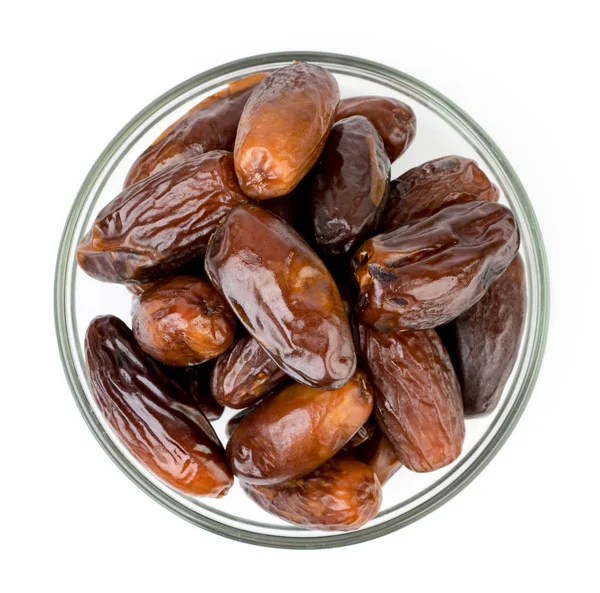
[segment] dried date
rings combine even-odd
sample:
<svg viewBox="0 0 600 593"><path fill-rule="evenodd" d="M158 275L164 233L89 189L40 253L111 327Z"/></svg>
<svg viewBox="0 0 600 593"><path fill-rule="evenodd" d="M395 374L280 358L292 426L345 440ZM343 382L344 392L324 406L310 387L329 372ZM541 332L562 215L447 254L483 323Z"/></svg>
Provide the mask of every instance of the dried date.
<svg viewBox="0 0 600 593"><path fill-rule="evenodd" d="M300 477L315 469L329 459L343 447L367 420L373 408L373 395L363 372L357 371L350 381L340 388L333 390L315 389L297 384L291 385L261 402L247 415L242 418L232 434L227 446L227 455L233 472L243 481L259 484L275 484Z"/></svg>
<svg viewBox="0 0 600 593"><path fill-rule="evenodd" d="M442 335L444 341L453 360L462 391L465 415L470 417L489 414L496 408L516 360L523 331L526 311L526 296L523 260L518 255L505 272L489 289L480 301L448 325Z"/></svg>
<svg viewBox="0 0 600 593"><path fill-rule="evenodd" d="M379 480L382 486L403 466L399 457L390 441L381 430L377 428L371 438L368 440L356 450L357 457L372 468Z"/></svg>
<svg viewBox="0 0 600 593"><path fill-rule="evenodd" d="M123 191L99 213L90 232L84 237L77 250L78 263L86 273L102 281L115 282L147 283L167 275L202 255L215 228L235 205L246 200L236 181L231 152L212 151L183 163L169 167Z"/></svg>
<svg viewBox="0 0 600 593"><path fill-rule="evenodd" d="M402 464L414 471L423 472L435 470L453 462L460 454L465 434L463 410L460 387L450 359L437 333L433 330L414 332L407 331L382 333L360 323L361 357L374 386L375 414L379 425L392 444Z"/></svg>
<svg viewBox="0 0 600 593"><path fill-rule="evenodd" d="M335 111L339 101L339 88L336 80L329 72L318 66L302 63L295 63L275 71L256 86L243 111L237 132L234 153L235 167L241 187L246 195L258 199L274 198L290 193L315 163L321 152L334 121Z"/></svg>
<svg viewBox="0 0 600 593"><path fill-rule="evenodd" d="M391 189L387 207L381 221L380 230L385 231L394 229L408 222L433 215L446 206L478 200L497 202L499 198L499 190L473 160L457 156L446 156L425 163L406 172L391 184Z"/></svg>
<svg viewBox="0 0 600 593"><path fill-rule="evenodd" d="M349 117L357 115L366 117L374 126L383 140L386 152L391 162L395 161L410 145L416 134L416 120L414 112L408 105L394 98L375 96L358 96L342 99L339 103L335 117L336 121Z"/></svg>
<svg viewBox="0 0 600 593"><path fill-rule="evenodd" d="M380 484L372 469L367 465L354 459L336 457L302 478L282 484L267 486L254 485L241 482L242 487L252 500L267 511L291 523L314 529L343 531L357 529L376 516L381 504L382 496Z"/></svg>
<svg viewBox="0 0 600 593"><path fill-rule="evenodd" d="M221 443L205 416L195 407L182 403L188 397L162 371L158 364L142 351L128 327L115 316L96 317L87 330L85 342L86 360L91 390L103 416L132 455L150 471L173 487L187 494L198 496L220 497L226 494L233 482L233 477L227 465Z"/></svg>
<svg viewBox="0 0 600 593"><path fill-rule="evenodd" d="M519 234L516 222L510 210L498 204L482 201L475 201L444 208L432 217L412 222L367 241L355 254L352 263L354 273L360 293L357 309L361 320L382 331L393 329L428 329L447 323L474 305L494 281L502 275L516 254L519 246Z"/></svg>
<svg viewBox="0 0 600 593"><path fill-rule="evenodd" d="M333 127L317 164L310 173L311 181L310 193L314 238L318 249L328 261L351 254L377 228L379 217L389 193L390 161L385 152L383 143L376 129L364 116L354 116L338 121Z"/></svg>
<svg viewBox="0 0 600 593"><path fill-rule="evenodd" d="M213 150L222 150L233 151L238 124L244 107L256 84L268 74L258 73L230 83L226 88L203 100L163 132L150 147L146 149L136 161L128 173L124 187L128 187L168 166L181 163Z"/></svg>
<svg viewBox="0 0 600 593"><path fill-rule="evenodd" d="M132 316L133 332L142 349L156 359L165 364L182 367L202 363L218 356L227 350L232 343L235 336L236 318L225 300L207 280L188 276L174 276L156 282L138 298L134 300Z"/></svg>
<svg viewBox="0 0 600 593"><path fill-rule="evenodd" d="M349 323L336 285L324 264L299 234L277 217L255 205L242 205L235 208L212 237L205 258L206 272L213 283L223 293L230 305L249 332L260 344L281 369L297 381L312 387L337 387L343 385L354 374L356 359Z"/></svg>

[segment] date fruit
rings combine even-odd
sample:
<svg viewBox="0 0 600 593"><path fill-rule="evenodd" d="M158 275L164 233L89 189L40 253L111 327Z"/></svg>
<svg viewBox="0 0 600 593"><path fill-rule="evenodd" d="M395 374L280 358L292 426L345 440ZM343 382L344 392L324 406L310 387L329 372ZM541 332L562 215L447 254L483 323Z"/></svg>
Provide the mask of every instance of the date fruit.
<svg viewBox="0 0 600 593"><path fill-rule="evenodd" d="M186 276L175 276L156 282L138 298L134 300L132 316L133 332L142 349L156 359L165 364L182 367L199 364L218 356L227 350L232 343L235 335L236 319L227 302L207 280Z"/></svg>
<svg viewBox="0 0 600 593"><path fill-rule="evenodd" d="M357 529L376 516L381 506L382 496L380 484L372 469L367 465L354 459L336 457L302 478L281 484L268 486L253 485L241 482L242 487L251 499L264 509L286 521L306 528L343 531Z"/></svg>
<svg viewBox="0 0 600 593"><path fill-rule="evenodd" d="M421 472L432 471L451 463L460 455L465 433L463 410L460 387L450 359L437 333L433 330L413 332L407 331L381 333L361 323L359 327L362 360L374 386L375 414L379 425L392 444L402 464L414 471Z"/></svg>
<svg viewBox="0 0 600 593"><path fill-rule="evenodd" d="M414 112L408 105L394 98L375 96L359 96L342 99L339 103L334 120L338 121L351 116L364 116L372 123L381 137L390 161L394 162L410 145L416 134L416 120Z"/></svg>
<svg viewBox="0 0 600 593"><path fill-rule="evenodd" d="M318 249L328 261L353 253L364 240L374 233L379 221L379 217L389 193L390 173L390 162L385 152L383 143L376 129L364 116L354 116L338 121L333 127L317 164L310 173L312 182L310 192L314 238Z"/></svg>
<svg viewBox="0 0 600 593"><path fill-rule="evenodd" d="M399 457L390 441L380 429L376 429L372 437L362 445L356 452L358 458L372 468L382 486L403 466Z"/></svg>
<svg viewBox="0 0 600 593"><path fill-rule="evenodd" d="M489 414L494 410L498 403L516 360L523 331L526 311L526 299L524 267L521 257L517 255L505 272L489 289L480 301L444 328L442 336L454 363L457 375L461 386L465 415L470 417Z"/></svg>
<svg viewBox="0 0 600 593"><path fill-rule="evenodd" d="M85 352L91 390L103 416L133 456L150 471L174 488L189 495L219 497L225 495L233 483L233 477L227 465L221 443L205 416L196 408L181 402L187 398L151 358L142 351L128 327L118 318L109 315L95 318L88 328L85 341Z"/></svg>
<svg viewBox="0 0 600 593"><path fill-rule="evenodd" d="M125 188L160 171L166 167L183 162L213 150L222 150L233 151L238 124L245 105L256 84L266 77L267 73L257 73L230 83L226 88L203 100L163 132L150 147L146 149L133 165L126 178Z"/></svg>
<svg viewBox="0 0 600 593"><path fill-rule="evenodd" d="M220 418L224 410L223 406L216 402L210 393L210 374L213 367L209 362L204 364L186 367L177 367L166 365L160 365L161 370L173 381L178 385L182 392L186 394L188 398L186 402L200 409L207 419L213 421Z"/></svg>
<svg viewBox="0 0 600 593"><path fill-rule="evenodd" d="M235 169L242 189L246 195L261 200L285 195L291 192L315 163L321 152L334 121L335 111L339 101L339 88L336 80L328 71L318 66L304 63L295 63L275 71L256 86L244 108L238 127L234 153Z"/></svg>
<svg viewBox="0 0 600 593"><path fill-rule="evenodd" d="M519 246L519 234L517 224L510 210L495 203L480 200L446 207L433 216L406 224L395 230L377 236L364 243L354 255L352 266L360 293L357 308L360 319L379 330L404 329L416 330L433 328L449 322L474 305L494 281L502 275L516 254Z"/></svg>
<svg viewBox="0 0 600 593"><path fill-rule="evenodd" d="M279 218L257 206L251 205L237 206L212 236L205 258L206 271L213 284L220 290L248 331L259 343L280 368L297 381L311 387L336 388L347 382L354 373L356 360L349 323L336 285L324 264L299 234Z"/></svg>
<svg viewBox="0 0 600 593"><path fill-rule="evenodd" d="M342 387L334 390L313 389L295 383L259 403L252 411L242 419L232 434L227 446L227 454L232 471L243 481L259 484L275 484L300 477L312 471L329 459L343 447L367 420L373 408L373 398L371 390L362 371L357 370L351 380Z"/></svg>
<svg viewBox="0 0 600 593"><path fill-rule="evenodd" d="M376 422L372 415L358 430L346 444L342 450L345 451L350 451L363 445L372 438L377 428Z"/></svg>
<svg viewBox="0 0 600 593"><path fill-rule="evenodd" d="M499 198L499 190L473 160L457 156L446 156L425 163L408 171L392 182L388 205L381 220L380 231L392 230L408 222L433 215L446 206L478 200L497 202Z"/></svg>
<svg viewBox="0 0 600 593"><path fill-rule="evenodd" d="M252 336L244 335L230 349L217 359L211 374L211 392L214 399L223 405L238 409L251 405L281 386L288 380L288 376L280 369L266 353L257 341Z"/></svg>
<svg viewBox="0 0 600 593"><path fill-rule="evenodd" d="M211 235L218 224L236 204L247 201L236 181L231 152L212 151L183 163L169 167L123 191L99 213L90 232L84 237L77 250L78 263L85 272L101 281L116 282L146 283L167 275L202 255Z"/></svg>

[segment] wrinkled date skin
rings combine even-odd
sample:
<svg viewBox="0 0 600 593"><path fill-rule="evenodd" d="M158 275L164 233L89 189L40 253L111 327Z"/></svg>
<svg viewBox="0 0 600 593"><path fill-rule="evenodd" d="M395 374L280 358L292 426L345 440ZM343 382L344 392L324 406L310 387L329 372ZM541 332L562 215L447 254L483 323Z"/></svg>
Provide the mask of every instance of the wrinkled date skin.
<svg viewBox="0 0 600 593"><path fill-rule="evenodd" d="M280 368L297 381L312 387L338 387L347 382L354 373L356 360L349 323L336 285L324 264L299 234L277 217L255 205L242 205L235 208L212 237L205 258L206 272L213 283L221 291L250 334L256 339Z"/></svg>
<svg viewBox="0 0 600 593"><path fill-rule="evenodd" d="M282 386L288 380L288 376L277 366L253 337L245 335L236 342L228 351L218 358L213 368L211 379L211 392L214 399L223 405L236 409L245 408Z"/></svg>
<svg viewBox="0 0 600 593"><path fill-rule="evenodd" d="M195 407L182 403L187 397L161 370L158 364L142 351L128 327L113 315L94 318L88 329L85 341L85 354L92 393L103 415L129 451L150 471L173 487L189 495L219 497L225 495L233 483L233 477L227 465L221 443L205 416Z"/></svg>
<svg viewBox="0 0 600 593"><path fill-rule="evenodd" d="M470 417L489 414L496 408L516 360L523 331L526 311L526 296L524 266L521 258L518 254L506 271L489 289L479 302L443 329L442 336L454 363L462 390L465 415Z"/></svg>
<svg viewBox="0 0 600 593"><path fill-rule="evenodd" d="M361 246L354 256L352 266L360 293L357 309L361 320L382 331L394 329L427 329L446 324L474 305L494 281L502 275L516 254L519 246L519 234L517 224L510 210L498 204L481 200L447 207L431 217L407 224L393 231L376 236Z"/></svg>
<svg viewBox="0 0 600 593"><path fill-rule="evenodd" d="M310 174L312 180L310 193L314 236L318 250L328 260L348 256L367 238L374 233L379 221L379 216L389 194L390 162L385 152L382 140L374 126L363 116L354 116L337 122L333 127L318 163Z"/></svg>
<svg viewBox="0 0 600 593"><path fill-rule="evenodd" d="M227 302L207 280L186 276L175 276L156 282L138 298L134 300L132 315L133 332L142 349L157 360L165 364L181 367L203 363L224 353L232 343L235 335L236 319Z"/></svg>
<svg viewBox="0 0 600 593"><path fill-rule="evenodd" d="M147 283L169 274L202 255L215 228L235 205L246 200L239 188L233 169L232 154L224 151L212 151L184 163L167 168L125 190L99 213L90 232L84 237L77 250L78 263L85 272L97 279L109 282Z"/></svg>
<svg viewBox="0 0 600 593"><path fill-rule="evenodd" d="M223 406L214 400L210 393L210 376L212 368L212 364L206 363L204 364L186 367L177 367L166 365L160 365L161 370L173 381L177 384L182 391L189 396L189 403L199 408L208 420L214 421L220 418L224 410Z"/></svg>
<svg viewBox="0 0 600 593"><path fill-rule="evenodd" d="M380 429L376 429L372 437L368 440L356 450L356 456L362 461L372 468L382 486L403 466L399 457L390 441Z"/></svg>
<svg viewBox="0 0 600 593"><path fill-rule="evenodd" d="M364 116L372 123L381 137L390 161L394 162L410 145L416 134L416 119L413 110L406 104L393 98L376 96L359 96L342 99L339 103L334 120L338 121L351 116Z"/></svg>
<svg viewBox="0 0 600 593"><path fill-rule="evenodd" d="M238 123L245 105L256 84L265 78L266 73L257 73L231 83L226 88L200 102L166 130L136 161L128 173L124 187L128 187L168 166L180 163L213 150L222 150L233 151Z"/></svg>
<svg viewBox="0 0 600 593"><path fill-rule="evenodd" d="M433 330L414 332L407 331L380 333L360 323L359 329L363 363L368 371L374 386L375 412L378 424L392 444L402 464L414 471L421 472L433 471L452 462L460 455L465 433L462 398L458 381L450 359L437 333Z"/></svg>
<svg viewBox="0 0 600 593"><path fill-rule="evenodd" d="M343 447L367 420L373 408L373 398L371 390L362 371L358 371L347 384L335 390L312 389L295 383L264 400L239 422L227 445L227 455L233 472L243 481L259 484L275 484L300 477L315 469L329 459Z"/></svg>
<svg viewBox="0 0 600 593"><path fill-rule="evenodd" d="M329 72L318 66L302 63L295 63L274 72L257 85L245 106L239 123L234 151L235 169L242 189L246 195L261 200L285 195L291 192L315 163L321 152L334 121L335 111L339 101L339 88L336 80Z"/></svg>
<svg viewBox="0 0 600 593"><path fill-rule="evenodd" d="M357 529L376 516L381 506L382 494L379 482L372 469L367 465L354 459L336 457L302 478L279 485L265 486L253 485L241 482L242 487L252 500L267 511L291 523L314 529L343 531Z"/></svg>
<svg viewBox="0 0 600 593"><path fill-rule="evenodd" d="M408 222L433 215L446 206L478 200L497 202L499 198L499 190L473 160L457 156L446 156L425 163L408 171L392 183L388 204L385 213L381 218L380 231L392 230Z"/></svg>

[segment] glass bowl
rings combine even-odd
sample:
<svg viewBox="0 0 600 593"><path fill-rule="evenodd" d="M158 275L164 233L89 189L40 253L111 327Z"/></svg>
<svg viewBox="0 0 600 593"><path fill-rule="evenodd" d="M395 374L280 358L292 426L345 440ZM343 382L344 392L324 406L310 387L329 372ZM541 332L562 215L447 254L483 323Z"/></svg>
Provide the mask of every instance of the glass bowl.
<svg viewBox="0 0 600 593"><path fill-rule="evenodd" d="M79 191L66 222L58 255L55 283L55 314L59 347L66 376L76 402L91 431L112 460L145 492L176 514L214 533L253 544L291 548L323 548L358 543L387 534L407 525L437 508L465 487L490 461L512 431L530 396L541 364L547 333L549 297L547 264L542 239L533 209L522 185L504 155L490 138L467 114L438 92L408 75L383 65L350 56L309 52L293 52L255 56L223 65L193 77L160 96L137 115L119 132L97 159ZM338 77L342 96L373 94L397 97L411 105L416 112L418 128L415 140L408 150L393 166L392 178L427 160L450 154L474 158L501 190L503 202L511 207L519 223L521 234L521 251L526 269L528 314L518 359L497 410L487 418L468 420L464 451L458 460L446 468L427 474L420 474L403 469L384 487L383 505L377 517L359 530L345 533L305 530L287 524L257 507L235 486L223 500L196 499L175 491L145 470L125 449L100 414L89 389L82 351L84 332L95 315L112 313L129 322L131 296L123 286L100 283L86 276L76 265L76 246L92 219L103 206L119 193L127 171L135 159L167 126L200 100L229 82L255 72L279 68L295 60L309 61L327 68ZM232 414L227 412L214 426L223 439L226 420Z"/></svg>

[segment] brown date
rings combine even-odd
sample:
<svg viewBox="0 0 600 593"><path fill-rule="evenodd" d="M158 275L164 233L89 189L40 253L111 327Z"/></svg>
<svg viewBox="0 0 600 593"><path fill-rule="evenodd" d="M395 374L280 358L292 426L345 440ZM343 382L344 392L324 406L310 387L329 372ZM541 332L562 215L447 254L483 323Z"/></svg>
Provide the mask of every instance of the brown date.
<svg viewBox="0 0 600 593"><path fill-rule="evenodd" d="M261 200L285 195L291 192L315 163L322 150L334 120L335 111L339 101L339 88L336 80L329 72L319 66L303 63L295 63L274 72L257 85L245 106L238 127L234 151L235 169L242 189L246 195Z"/></svg>
<svg viewBox="0 0 600 593"><path fill-rule="evenodd" d="M235 204L247 201L238 186L233 167L232 154L224 151L212 151L183 163L167 168L123 191L99 213L90 232L84 237L77 250L78 263L86 273L102 281L115 282L146 283L167 275L202 255L215 228Z"/></svg>
<svg viewBox="0 0 600 593"><path fill-rule="evenodd" d="M287 195L277 198L262 201L261 206L284 220L285 222L294 227L296 226L297 218L297 210L298 202L293 194L291 195Z"/></svg>
<svg viewBox="0 0 600 593"><path fill-rule="evenodd" d="M496 203L481 201L474 201L444 208L431 217L409 223L394 230L374 237L361 246L354 256L352 264L360 294L357 307L360 320L382 331L393 329L428 329L447 323L474 305L494 281L501 276L516 254L519 246L519 234L516 222L510 210Z"/></svg>
<svg viewBox="0 0 600 593"><path fill-rule="evenodd" d="M228 421L225 428L225 433L227 438L229 439L243 418L253 410L258 404L257 402L256 406L250 406L240 411L231 417Z"/></svg>
<svg viewBox="0 0 600 593"><path fill-rule="evenodd" d="M465 415L470 417L488 414L494 410L498 403L516 360L524 326L526 310L526 299L524 267L521 257L517 255L505 272L489 289L480 301L444 328L442 336L454 363L458 378L461 385Z"/></svg>
<svg viewBox="0 0 600 593"><path fill-rule="evenodd" d="M410 145L416 134L416 120L414 112L408 105L394 98L375 96L359 96L342 99L339 103L334 120L338 121L345 118L357 115L366 117L374 126L381 137L390 161L394 162Z"/></svg>
<svg viewBox="0 0 600 593"><path fill-rule="evenodd" d="M183 403L188 397L162 371L158 364L142 351L128 327L115 316L96 317L88 328L85 341L86 360L91 390L102 414L131 454L150 471L171 486L189 495L219 497L225 495L233 483L233 477L227 465L221 443L205 416L195 407Z"/></svg>
<svg viewBox="0 0 600 593"><path fill-rule="evenodd" d="M381 430L377 428L372 437L368 440L356 450L357 457L372 468L379 481L382 486L403 466L399 457L390 441Z"/></svg>
<svg viewBox="0 0 600 593"><path fill-rule="evenodd" d="M199 258L195 259L184 265L169 273L168 276L190 276L199 278L205 276L204 269L204 261L203 256ZM141 283L134 284L130 283L126 283L125 286L129 292L136 296L140 296L144 291L149 289L153 285L153 281L146 283Z"/></svg>
<svg viewBox="0 0 600 593"><path fill-rule="evenodd" d="M260 484L275 484L300 477L315 469L329 459L343 447L367 420L373 408L373 396L364 374L358 369L351 380L342 387L334 390L313 389L299 384L291 385L261 402L239 422L227 445L227 455L233 472L243 481Z"/></svg>
<svg viewBox="0 0 600 593"><path fill-rule="evenodd" d="M163 132L150 147L146 149L133 165L128 174L124 186L126 188L169 166L180 163L213 150L222 150L233 151L237 127L244 107L256 84L268 74L258 73L230 83L226 88L203 100Z"/></svg>
<svg viewBox="0 0 600 593"><path fill-rule="evenodd" d="M390 162L385 152L383 143L376 129L364 116L354 116L338 121L333 127L317 164L310 173L311 180L310 195L314 237L318 249L326 259L330 260L350 254L376 229L389 192Z"/></svg>
<svg viewBox="0 0 600 593"><path fill-rule="evenodd" d="M497 202L499 198L499 190L473 160L457 156L446 156L425 163L408 171L392 182L390 194L385 213L381 219L380 230L385 231L391 230L413 220L431 216L446 206L477 200Z"/></svg>
<svg viewBox="0 0 600 593"><path fill-rule="evenodd" d="M465 434L463 410L460 387L450 359L437 333L433 330L413 332L407 331L381 333L361 323L359 327L362 359L374 386L375 412L378 424L392 444L402 464L415 471L422 472L438 469L454 461L460 454Z"/></svg>
<svg viewBox="0 0 600 593"><path fill-rule="evenodd" d="M160 365L161 370L173 381L177 384L182 391L189 397L188 403L199 408L208 420L214 421L220 418L224 410L223 406L214 400L210 393L210 374L213 366L210 363L197 365L188 367L177 367L166 365Z"/></svg>
<svg viewBox="0 0 600 593"><path fill-rule="evenodd" d="M241 482L242 487L252 500L267 511L291 523L314 529L343 531L357 529L376 516L381 506L382 496L380 484L372 469L367 465L355 459L336 457L302 478L278 485L264 486L254 485Z"/></svg>
<svg viewBox="0 0 600 593"><path fill-rule="evenodd" d="M134 300L132 315L133 332L142 349L156 359L165 364L182 367L199 364L218 356L227 350L232 343L235 335L236 319L227 302L207 280L188 276L172 276L156 282L138 298Z"/></svg>
<svg viewBox="0 0 600 593"><path fill-rule="evenodd" d="M372 415L358 430L346 444L342 450L345 451L350 451L363 445L372 438L377 429L376 423Z"/></svg>
<svg viewBox="0 0 600 593"><path fill-rule="evenodd" d="M324 264L299 234L279 218L255 205L241 205L236 207L212 236L205 258L206 272L213 283L221 291L250 334L255 338L280 368L298 382L314 387L339 387L349 380L355 371L356 359L349 323L335 283Z"/></svg>
<svg viewBox="0 0 600 593"><path fill-rule="evenodd" d="M248 334L238 340L231 348L216 360L211 377L211 392L214 399L223 405L237 409L247 407L281 386L288 380L287 376L271 359L256 340Z"/></svg>

